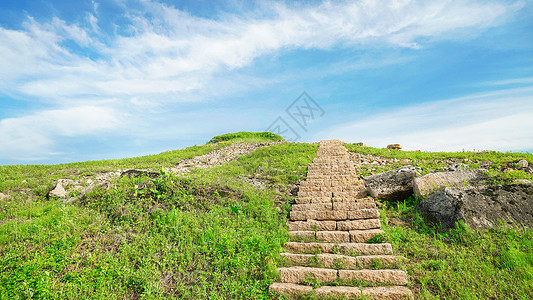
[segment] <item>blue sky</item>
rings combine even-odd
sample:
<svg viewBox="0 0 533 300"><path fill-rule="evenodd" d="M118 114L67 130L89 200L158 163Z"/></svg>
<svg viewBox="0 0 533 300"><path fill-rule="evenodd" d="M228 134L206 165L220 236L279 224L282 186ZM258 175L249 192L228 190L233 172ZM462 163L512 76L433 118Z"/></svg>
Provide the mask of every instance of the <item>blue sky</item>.
<svg viewBox="0 0 533 300"><path fill-rule="evenodd" d="M77 1L3 0L0 4L0 164L53 163L138 156L205 143L214 135L238 131L263 131L279 118L286 122L279 130L293 128L284 135L299 136L298 141L316 141L327 138L339 138L349 142L363 141L372 146L383 147L391 143L401 143L405 149L431 151L491 150L510 151L533 151L533 3L526 1L413 1L406 0L375 1L212 1L84 0ZM307 123L302 128L287 109L292 103L306 111L300 96L304 91L324 113L302 114Z"/></svg>

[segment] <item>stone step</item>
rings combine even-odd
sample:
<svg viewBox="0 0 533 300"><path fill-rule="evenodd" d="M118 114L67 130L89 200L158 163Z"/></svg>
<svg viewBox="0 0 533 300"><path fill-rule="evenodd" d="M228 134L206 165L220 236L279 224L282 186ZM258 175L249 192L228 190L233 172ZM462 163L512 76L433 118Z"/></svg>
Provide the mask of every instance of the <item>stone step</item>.
<svg viewBox="0 0 533 300"><path fill-rule="evenodd" d="M291 221L287 222L289 232L290 231L319 231L335 230L336 228L336 221L324 221L309 220L305 221Z"/></svg>
<svg viewBox="0 0 533 300"><path fill-rule="evenodd" d="M368 229L366 230L351 230L349 231L350 237L350 242L355 243L365 243L369 241L372 238L379 234L383 234L384 232L380 229Z"/></svg>
<svg viewBox="0 0 533 300"><path fill-rule="evenodd" d="M319 210L297 211L290 211L290 221L316 220L344 220L377 219L379 218L379 211L376 209L361 209L357 210L348 211L336 210Z"/></svg>
<svg viewBox="0 0 533 300"><path fill-rule="evenodd" d="M309 286L302 285L290 283L283 283L275 282L269 287L269 291L278 295L286 297L289 299L297 299L303 296L310 295L313 291L313 287Z"/></svg>
<svg viewBox="0 0 533 300"><path fill-rule="evenodd" d="M374 284L407 285L408 282L406 273L402 270L393 270L389 269L375 270L366 269L360 270L339 270L324 268L297 266L290 267L282 267L278 268L278 273L281 283L292 283L299 284L311 280L315 282L323 283L334 282L338 279L342 282L347 283L362 282Z"/></svg>
<svg viewBox="0 0 533 300"><path fill-rule="evenodd" d="M310 164L312 165L308 165L308 170L307 174L310 175L317 175L348 174L355 174L356 170L355 165L351 164L334 165L332 164L320 164L322 165L314 164ZM356 179L358 178L353 178Z"/></svg>
<svg viewBox="0 0 533 300"><path fill-rule="evenodd" d="M332 268L355 269L361 269L358 265L357 257L327 253L323 253L315 255L313 254L285 253L281 253L280 257L282 261L285 265L298 266L310 266L326 268Z"/></svg>
<svg viewBox="0 0 533 300"><path fill-rule="evenodd" d="M388 269L374 270L365 269L361 270L338 270L338 277L341 282L354 282L363 281L369 283L378 284L401 285L407 285L408 282L406 273L402 270L394 270Z"/></svg>
<svg viewBox="0 0 533 300"><path fill-rule="evenodd" d="M327 282L332 282L337 280L338 274L337 270L324 268L309 267L297 266L291 267L282 267L278 268L278 273L281 283L303 283L307 280L311 280L324 283Z"/></svg>
<svg viewBox="0 0 533 300"><path fill-rule="evenodd" d="M345 198L334 197L331 195L325 196L321 195L317 196L299 196L295 198L295 203L298 204L321 203L359 203L364 202L376 204L376 201L369 197L365 195L357 198L353 197ZM342 204L337 204L340 205Z"/></svg>
<svg viewBox="0 0 533 300"><path fill-rule="evenodd" d="M313 159L313 163L333 163L346 162L350 162L349 157L350 156L346 154L346 155L333 156L323 157L317 157Z"/></svg>
<svg viewBox="0 0 533 300"><path fill-rule="evenodd" d="M318 184L313 186L300 186L298 192L299 196L302 192L310 193L311 192L321 192L344 193L353 193L352 196L355 195L357 196L362 195L362 197L367 197L366 188L362 185L341 185L337 186L323 185Z"/></svg>
<svg viewBox="0 0 533 300"><path fill-rule="evenodd" d="M314 231L289 231L289 233L290 241L305 242L313 242L317 241L316 238L316 232Z"/></svg>
<svg viewBox="0 0 533 300"><path fill-rule="evenodd" d="M406 261L406 258L392 255L365 255L353 257L354 256L326 253L313 254L297 253L280 253L280 258L285 265L298 266L309 266L329 268L352 269L356 270L359 269L370 269L395 268L402 262Z"/></svg>
<svg viewBox="0 0 533 300"><path fill-rule="evenodd" d="M376 208L375 200L368 200L366 198L359 200L354 200L350 202L332 202L332 199L323 199L324 202L312 203L303 203L301 204L297 203L292 205L291 208L292 211L332 210L340 210L347 211L351 210L368 209ZM312 199L309 200L312 201Z"/></svg>
<svg viewBox="0 0 533 300"><path fill-rule="evenodd" d="M332 203L332 197L331 195L328 197L305 197L299 196L296 198L295 199L295 203L297 204L301 204L320 203Z"/></svg>
<svg viewBox="0 0 533 300"><path fill-rule="evenodd" d="M330 186L345 185L364 185L363 181L354 176L354 177L349 178L340 180L338 179L334 179L312 180L307 180L300 182L300 186L314 185L320 182ZM325 173L321 171L322 172L317 172L316 176L317 175L322 175ZM341 173L343 174L337 174L340 175L345 175L345 173ZM333 175L337 175L335 174L330 174Z"/></svg>
<svg viewBox="0 0 533 300"><path fill-rule="evenodd" d="M373 199L369 198L365 198L361 199L353 200L349 202L337 202L336 200L334 203L332 198L332 209L335 210L342 210L346 211L364 209L369 209L376 208L376 203Z"/></svg>
<svg viewBox="0 0 533 300"><path fill-rule="evenodd" d="M297 204L293 204L291 207L291 211L299 211L318 210L333 210L333 204L330 200L330 202L320 203L315 203Z"/></svg>
<svg viewBox="0 0 533 300"><path fill-rule="evenodd" d="M380 255L387 255L392 254L392 246L388 243L377 243L373 244L367 243L327 243L313 242L309 243L291 242L287 242L284 247L288 252L295 253L331 253L355 256Z"/></svg>
<svg viewBox="0 0 533 300"><path fill-rule="evenodd" d="M361 294L367 299L378 300L401 300L414 299L412 292L407 287L403 286L384 286L382 287L370 287L362 288Z"/></svg>
<svg viewBox="0 0 533 300"><path fill-rule="evenodd" d="M377 218L373 218L375 219L357 219L353 220L337 221L336 228L336 230L350 231L351 230L359 230L376 229L381 228L380 220Z"/></svg>
<svg viewBox="0 0 533 300"><path fill-rule="evenodd" d="M357 266L362 269L370 269L391 268L398 268L396 267L407 260L406 258L401 256L387 255L361 255L356 257L357 261Z"/></svg>
<svg viewBox="0 0 533 300"><path fill-rule="evenodd" d="M319 180L353 180L358 178L353 174L340 174L336 175L336 174L329 175L317 174L318 175L310 174L312 175L307 175L307 179L305 180L314 180L312 181Z"/></svg>
<svg viewBox="0 0 533 300"><path fill-rule="evenodd" d="M339 286L322 286L314 289L310 286L288 283L280 283L276 282L271 285L269 289L272 292L278 295L284 296L290 299L299 298L305 296L313 295L318 298L335 299L359 299L362 295L365 299L382 300L402 300L413 299L413 295L411 291L404 286L365 287L361 289L357 287Z"/></svg>
<svg viewBox="0 0 533 300"><path fill-rule="evenodd" d="M327 197L331 198L333 194L332 193L330 190L329 192L323 191L299 191L298 194L299 197L313 197L322 198Z"/></svg>
<svg viewBox="0 0 533 300"><path fill-rule="evenodd" d="M350 231L365 230L376 229L380 228L380 223L379 219L362 219L364 220L342 221L318 221L314 220L300 221L291 221L287 222L289 232L290 231L326 231L341 230ZM341 223L340 227L338 223Z"/></svg>
<svg viewBox="0 0 533 300"><path fill-rule="evenodd" d="M366 198L368 197L366 188L362 187L361 187L356 190L346 191L338 191L332 192L332 197L335 198L339 199L338 202L343 202L346 200L339 200L342 199L357 199Z"/></svg>
<svg viewBox="0 0 533 300"><path fill-rule="evenodd" d="M371 229L367 230L362 230L342 231L338 230L318 231L289 231L290 241L318 242L339 243L365 243L372 238L378 234L382 234L384 232L380 229Z"/></svg>
<svg viewBox="0 0 533 300"><path fill-rule="evenodd" d="M361 292L358 287L342 286L322 286L314 289L314 296L320 299L357 299L361 297Z"/></svg>
<svg viewBox="0 0 533 300"><path fill-rule="evenodd" d="M339 243L349 243L350 241L350 235L348 231L317 231L315 237L318 242Z"/></svg>

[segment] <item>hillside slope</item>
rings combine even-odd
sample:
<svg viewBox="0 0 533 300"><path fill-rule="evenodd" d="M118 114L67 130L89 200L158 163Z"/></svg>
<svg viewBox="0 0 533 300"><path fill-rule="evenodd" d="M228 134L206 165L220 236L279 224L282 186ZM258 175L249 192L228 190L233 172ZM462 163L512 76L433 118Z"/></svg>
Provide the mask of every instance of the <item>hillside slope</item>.
<svg viewBox="0 0 533 300"><path fill-rule="evenodd" d="M212 143L145 157L58 165L0 166L0 299L31 298L43 299L98 298L122 299L157 298L200 299L268 299L268 285L275 281L280 251L289 238L285 224L294 195L290 191L306 178L307 166L316 156L317 144L281 143L258 147L255 151L212 167L200 168L192 166L189 173L160 172L178 165L185 160L219 150L236 142L265 143L281 141L279 136L262 133L237 133L213 138ZM477 232L461 227L446 233L440 233L421 218L412 208L417 201L409 199L401 203L387 203L380 208L382 228L385 232L380 239L393 245L394 253L408 258L405 268L416 298L433 299L444 297L451 299L482 298L507 299L533 299L533 234L530 229L510 228ZM411 164L426 172L458 162L466 163L474 168L490 163L489 172L495 182L504 182L516 178L533 179L532 175L512 167L521 158L533 163L533 156L529 154L489 152L430 153L393 151L345 144L361 176ZM48 197L48 192L59 179L70 179L86 186L105 173L111 185L102 185L83 194L73 189L65 199ZM119 176L125 169L140 169L158 172L160 176L139 172L132 176Z"/></svg>

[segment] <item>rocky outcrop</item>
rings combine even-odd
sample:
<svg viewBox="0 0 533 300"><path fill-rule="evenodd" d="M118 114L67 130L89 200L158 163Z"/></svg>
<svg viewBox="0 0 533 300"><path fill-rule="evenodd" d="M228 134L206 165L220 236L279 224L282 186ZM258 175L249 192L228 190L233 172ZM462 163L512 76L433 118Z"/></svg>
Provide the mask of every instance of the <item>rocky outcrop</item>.
<svg viewBox="0 0 533 300"><path fill-rule="evenodd" d="M67 196L67 192L63 186L63 180L59 180L56 184L53 189L51 189L48 193L48 197L52 197L63 198Z"/></svg>
<svg viewBox="0 0 533 300"><path fill-rule="evenodd" d="M369 176L363 178L366 187L372 197L387 201L400 201L407 198L413 194L413 182L417 172L416 168L410 165L401 168Z"/></svg>
<svg viewBox="0 0 533 300"><path fill-rule="evenodd" d="M474 170L460 170L448 172L443 172L431 173L414 179L414 194L418 197L424 198L431 195L444 187L455 187L471 185L478 185L487 180L487 176L485 174L485 170L481 169L476 169Z"/></svg>
<svg viewBox="0 0 533 300"><path fill-rule="evenodd" d="M428 220L442 224L443 231L451 228L459 221L464 221L470 228L483 229L499 226L500 224L507 225L518 225L533 228L533 184L512 184L510 185L493 185L473 187L447 187L438 191L420 203L417 208Z"/></svg>

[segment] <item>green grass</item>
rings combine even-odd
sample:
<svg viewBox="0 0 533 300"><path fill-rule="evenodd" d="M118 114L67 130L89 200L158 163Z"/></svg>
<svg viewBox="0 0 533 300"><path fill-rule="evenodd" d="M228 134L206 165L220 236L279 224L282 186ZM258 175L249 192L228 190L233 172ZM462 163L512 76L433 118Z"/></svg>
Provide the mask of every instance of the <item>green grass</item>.
<svg viewBox="0 0 533 300"><path fill-rule="evenodd" d="M182 159L201 155L237 141L262 142L276 139L239 133L229 137L225 135L216 143L132 159L99 161L45 166L0 166L0 191L11 195L0 202L0 299L269 299L268 287L276 277L276 267L283 264L278 257L284 243L289 240L285 225L292 197L288 190L299 181L305 179L308 165L316 155L317 144L287 143L261 148L237 160L210 169L196 169L191 174L176 176L168 173L159 178L137 177L116 179L111 190L97 189L89 193L86 198L68 203L44 197L52 183L59 178L75 179L121 168L147 168L155 170L174 165ZM372 242L391 242L396 254L409 258L402 268L408 272L411 287L417 299L533 299L533 234L531 229L502 228L481 232L471 231L463 226L448 233L441 233L423 220L413 209L417 200L392 205L387 204L380 210L384 232ZM347 145L350 150L378 156L406 159L425 170L446 165L445 159L470 160L473 167L483 160L493 160L494 177L502 176L496 169L524 158L532 163L531 154L496 153L442 153L438 154L394 151ZM512 171L504 176L520 177Z"/></svg>

